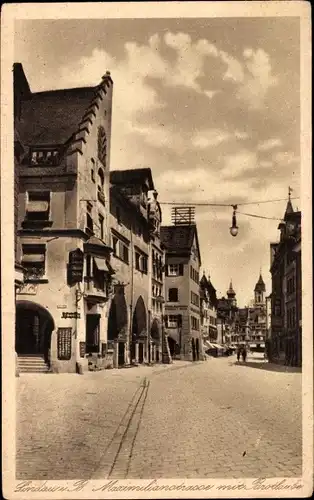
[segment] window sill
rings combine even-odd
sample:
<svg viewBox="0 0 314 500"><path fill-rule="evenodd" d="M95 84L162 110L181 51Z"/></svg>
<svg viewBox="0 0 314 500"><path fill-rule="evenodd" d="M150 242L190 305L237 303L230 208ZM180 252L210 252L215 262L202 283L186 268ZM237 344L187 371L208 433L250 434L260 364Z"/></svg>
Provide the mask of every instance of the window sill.
<svg viewBox="0 0 314 500"><path fill-rule="evenodd" d="M112 256L122 262L127 265L129 265L129 261L127 261L123 259L119 256L115 254L112 254Z"/></svg>
<svg viewBox="0 0 314 500"><path fill-rule="evenodd" d="M24 282L27 283L35 283L42 284L49 283L49 280L46 278L25 278Z"/></svg>

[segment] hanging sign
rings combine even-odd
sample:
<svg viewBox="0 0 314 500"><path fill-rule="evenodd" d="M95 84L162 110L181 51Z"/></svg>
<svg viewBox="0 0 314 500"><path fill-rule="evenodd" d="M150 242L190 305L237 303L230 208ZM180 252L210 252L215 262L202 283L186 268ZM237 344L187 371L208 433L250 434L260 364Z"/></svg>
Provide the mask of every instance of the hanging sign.
<svg viewBox="0 0 314 500"><path fill-rule="evenodd" d="M68 275L70 284L74 284L80 282L83 280L84 255L82 251L78 247L77 249L70 252L69 253Z"/></svg>

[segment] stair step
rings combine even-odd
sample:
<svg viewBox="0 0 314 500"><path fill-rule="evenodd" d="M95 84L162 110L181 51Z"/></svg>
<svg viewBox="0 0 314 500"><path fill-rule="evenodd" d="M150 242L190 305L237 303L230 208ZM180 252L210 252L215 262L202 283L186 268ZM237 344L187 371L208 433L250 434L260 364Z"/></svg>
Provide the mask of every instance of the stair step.
<svg viewBox="0 0 314 500"><path fill-rule="evenodd" d="M20 355L22 356L18 356L17 363L19 373L49 373L49 369L43 357L36 355L24 355L26 356Z"/></svg>

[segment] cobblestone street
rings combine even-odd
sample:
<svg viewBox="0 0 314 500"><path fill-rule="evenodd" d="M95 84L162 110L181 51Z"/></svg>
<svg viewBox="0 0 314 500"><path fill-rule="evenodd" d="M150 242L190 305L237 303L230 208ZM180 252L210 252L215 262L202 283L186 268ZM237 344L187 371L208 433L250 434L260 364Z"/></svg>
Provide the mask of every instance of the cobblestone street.
<svg viewBox="0 0 314 500"><path fill-rule="evenodd" d="M234 356L227 358L210 358L206 362L192 363L177 361L173 364L89 373L84 375L22 375L17 380L17 479L71 479L187 477L288 477L301 475L302 436L301 431L301 372L283 367L271 365L256 357L249 357L246 364L238 364Z"/></svg>

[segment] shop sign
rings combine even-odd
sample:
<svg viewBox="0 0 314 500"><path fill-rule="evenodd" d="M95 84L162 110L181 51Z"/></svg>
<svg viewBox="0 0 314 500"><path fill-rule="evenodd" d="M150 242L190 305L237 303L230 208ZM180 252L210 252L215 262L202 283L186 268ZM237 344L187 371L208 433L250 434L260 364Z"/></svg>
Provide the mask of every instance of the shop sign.
<svg viewBox="0 0 314 500"><path fill-rule="evenodd" d="M58 359L61 360L69 360L71 359L72 337L72 328L58 328L57 333L57 343Z"/></svg>
<svg viewBox="0 0 314 500"><path fill-rule="evenodd" d="M79 342L79 347L80 357L83 358L85 357L86 351L86 346L85 342Z"/></svg>
<svg viewBox="0 0 314 500"><path fill-rule="evenodd" d="M30 295L36 295L38 290L38 284L32 283L28 283L21 286L18 291L19 294Z"/></svg>
<svg viewBox="0 0 314 500"><path fill-rule="evenodd" d="M62 312L61 318L64 319L80 319L80 313L76 312Z"/></svg>
<svg viewBox="0 0 314 500"><path fill-rule="evenodd" d="M70 284L74 284L80 282L83 280L84 255L82 251L78 247L77 249L70 252L69 253L68 275Z"/></svg>
<svg viewBox="0 0 314 500"><path fill-rule="evenodd" d="M165 306L165 308L167 311L170 310L187 310L187 306L174 306L169 305Z"/></svg>
<svg viewBox="0 0 314 500"><path fill-rule="evenodd" d="M105 357L107 352L107 344L105 343L101 343L101 353L102 357Z"/></svg>

